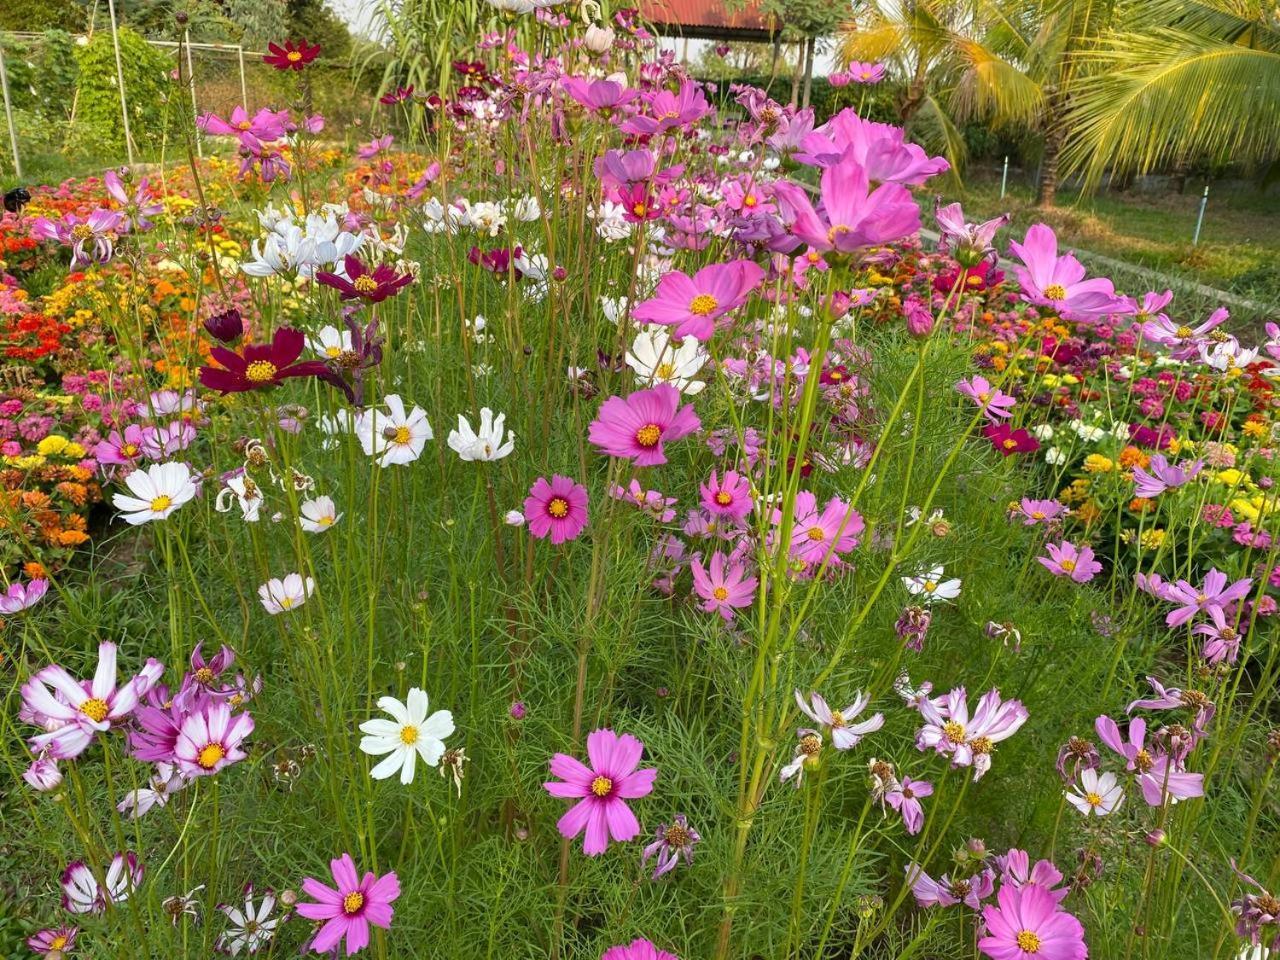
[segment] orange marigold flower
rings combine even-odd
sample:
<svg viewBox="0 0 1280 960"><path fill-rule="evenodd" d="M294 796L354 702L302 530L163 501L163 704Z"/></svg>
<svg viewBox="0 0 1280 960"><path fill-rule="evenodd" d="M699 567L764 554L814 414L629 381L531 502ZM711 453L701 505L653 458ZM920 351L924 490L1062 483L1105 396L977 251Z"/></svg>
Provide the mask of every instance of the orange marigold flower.
<svg viewBox="0 0 1280 960"><path fill-rule="evenodd" d="M48 573L44 565L36 561L30 561L24 564L23 569L26 576L30 579L48 579Z"/></svg>
<svg viewBox="0 0 1280 960"><path fill-rule="evenodd" d="M1122 449L1119 459L1120 464L1124 467L1132 467L1136 465L1144 467L1148 466L1150 459L1140 448L1130 445Z"/></svg>
<svg viewBox="0 0 1280 960"><path fill-rule="evenodd" d="M85 533L77 530L64 530L58 535L57 540L58 545L65 547L74 547L82 544L89 540L89 536Z"/></svg>

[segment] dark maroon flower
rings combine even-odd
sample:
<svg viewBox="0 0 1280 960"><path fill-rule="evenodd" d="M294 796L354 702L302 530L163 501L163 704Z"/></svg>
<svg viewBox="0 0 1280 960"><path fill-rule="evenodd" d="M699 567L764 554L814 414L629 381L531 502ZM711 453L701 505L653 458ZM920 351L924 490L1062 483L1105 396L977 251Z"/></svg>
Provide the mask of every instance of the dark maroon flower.
<svg viewBox="0 0 1280 960"><path fill-rule="evenodd" d="M380 97L378 102L389 106L406 101L412 97L414 90L413 84L406 87L400 87Z"/></svg>
<svg viewBox="0 0 1280 960"><path fill-rule="evenodd" d="M993 424L983 428L983 434L989 439L996 450L1006 457L1015 453L1032 452L1040 448L1040 443L1023 428L1011 429L1008 424Z"/></svg>
<svg viewBox="0 0 1280 960"><path fill-rule="evenodd" d="M399 275L391 265L381 264L371 270L356 257L349 254L343 259L347 278L328 272L317 272L315 278L320 283L338 290L342 300L360 299L372 303L378 303L397 293L413 281L410 274Z"/></svg>
<svg viewBox="0 0 1280 960"><path fill-rule="evenodd" d="M468 260L472 263L485 269L502 278L510 277L518 282L523 277L523 273L513 262L522 256L522 248L496 248L486 252L477 247L472 247L468 254Z"/></svg>
<svg viewBox="0 0 1280 960"><path fill-rule="evenodd" d="M284 327L276 331L270 344L247 344L239 354L224 347L213 347L209 354L221 367L202 366L198 374L202 385L225 394L274 387L286 378L314 376L329 382L332 378L332 372L326 363L318 360L297 362L305 345L305 337L301 330Z"/></svg>
<svg viewBox="0 0 1280 960"><path fill-rule="evenodd" d="M482 83L487 81L489 75L484 63L478 60L474 61L456 60L452 65L455 71L478 82Z"/></svg>
<svg viewBox="0 0 1280 960"><path fill-rule="evenodd" d="M317 58L321 50L319 45L309 45L304 41L287 40L283 46L273 42L268 44L269 53L263 56L263 61L279 70L291 70L300 71Z"/></svg>
<svg viewBox="0 0 1280 960"><path fill-rule="evenodd" d="M244 333L244 325L239 311L232 309L209 317L204 321L203 326L210 335L221 342L229 344L240 338Z"/></svg>

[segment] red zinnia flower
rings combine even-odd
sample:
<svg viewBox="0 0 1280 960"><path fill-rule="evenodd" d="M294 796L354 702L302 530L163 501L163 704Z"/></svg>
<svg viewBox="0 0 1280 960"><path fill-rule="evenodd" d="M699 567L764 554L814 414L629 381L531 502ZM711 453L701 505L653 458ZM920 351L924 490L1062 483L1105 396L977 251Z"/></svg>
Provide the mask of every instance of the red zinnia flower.
<svg viewBox="0 0 1280 960"><path fill-rule="evenodd" d="M413 281L410 274L399 275L391 265L381 264L371 270L353 255L347 254L344 259L347 278L328 272L316 272L315 279L320 283L338 290L342 300L362 299L372 303L382 302Z"/></svg>
<svg viewBox="0 0 1280 960"><path fill-rule="evenodd" d="M1015 453L1032 452L1040 448L1039 442L1024 429L1012 429L1006 424L991 424L983 429L983 434L989 439L996 450L1006 457Z"/></svg>
<svg viewBox="0 0 1280 960"><path fill-rule="evenodd" d="M291 70L300 71L317 58L321 50L320 45L309 45L304 41L287 40L283 46L273 42L268 44L269 53L263 56L263 61L279 70Z"/></svg>
<svg viewBox="0 0 1280 960"><path fill-rule="evenodd" d="M242 392L275 386L285 378L313 376L327 379L333 375L326 363L318 360L297 362L305 345L305 336L299 329L281 328L276 331L270 344L250 344L245 346L241 354L220 346L211 347L210 356L222 367L204 366L199 370L199 381L207 388L226 393Z"/></svg>

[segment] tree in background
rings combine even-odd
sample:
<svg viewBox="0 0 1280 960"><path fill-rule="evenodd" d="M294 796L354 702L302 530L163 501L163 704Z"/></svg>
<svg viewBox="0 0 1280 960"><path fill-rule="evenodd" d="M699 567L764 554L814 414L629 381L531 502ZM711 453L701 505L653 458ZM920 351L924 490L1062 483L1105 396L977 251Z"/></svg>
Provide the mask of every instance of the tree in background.
<svg viewBox="0 0 1280 960"><path fill-rule="evenodd" d="M760 0L759 8L762 13L774 16L782 25L781 40L796 43L800 52L798 69L793 77L791 102L807 107L810 100L814 61L818 45L833 34L844 17L848 15L848 6L832 0Z"/></svg>
<svg viewBox="0 0 1280 960"><path fill-rule="evenodd" d="M345 23L324 4L323 0L286 0L287 27L289 36L306 40L310 43L321 45L324 56L332 62L348 59L352 50L351 35Z"/></svg>
<svg viewBox="0 0 1280 960"><path fill-rule="evenodd" d="M87 15L83 7L74 0L4 0L0 5L0 30L20 32L40 32L51 29L75 32L83 29Z"/></svg>

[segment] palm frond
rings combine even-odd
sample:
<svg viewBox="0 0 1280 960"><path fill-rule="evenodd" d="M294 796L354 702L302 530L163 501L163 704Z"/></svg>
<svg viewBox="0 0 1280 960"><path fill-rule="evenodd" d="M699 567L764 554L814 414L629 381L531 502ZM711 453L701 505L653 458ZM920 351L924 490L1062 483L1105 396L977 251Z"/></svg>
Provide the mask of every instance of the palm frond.
<svg viewBox="0 0 1280 960"><path fill-rule="evenodd" d="M975 41L957 38L954 43L966 65L949 98L949 107L960 120L988 119L998 126L1017 124L1034 125L1043 108L1044 96L1041 86L1023 71Z"/></svg>

